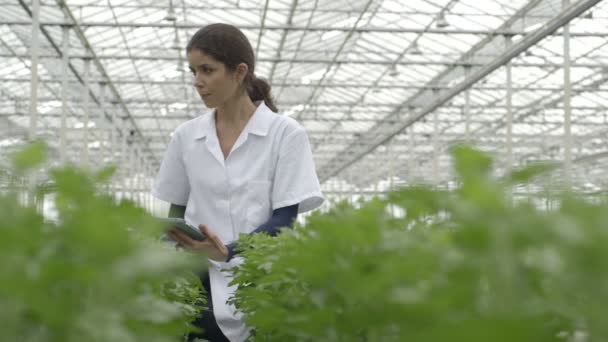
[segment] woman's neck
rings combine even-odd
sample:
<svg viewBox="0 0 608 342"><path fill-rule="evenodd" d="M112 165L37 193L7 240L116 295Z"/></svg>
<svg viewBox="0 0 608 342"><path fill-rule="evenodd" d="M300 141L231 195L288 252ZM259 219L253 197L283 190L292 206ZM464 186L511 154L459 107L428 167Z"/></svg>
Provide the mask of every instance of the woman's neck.
<svg viewBox="0 0 608 342"><path fill-rule="evenodd" d="M255 111L256 107L247 94L245 93L227 101L225 104L216 108L215 115L216 125L226 127L235 128L241 130L244 128L248 121Z"/></svg>

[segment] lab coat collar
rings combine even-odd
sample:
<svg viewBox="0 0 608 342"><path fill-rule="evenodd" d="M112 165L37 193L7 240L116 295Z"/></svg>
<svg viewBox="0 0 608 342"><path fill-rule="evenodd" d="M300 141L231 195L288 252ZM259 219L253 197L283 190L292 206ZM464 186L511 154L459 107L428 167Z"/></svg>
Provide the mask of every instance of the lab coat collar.
<svg viewBox="0 0 608 342"><path fill-rule="evenodd" d="M243 133L249 133L260 136L267 136L271 124L273 112L267 106L263 101L256 101L255 104L258 107L245 127ZM202 117L199 126L197 134L193 137L196 139L201 139L210 136L214 136L216 127L215 122L215 109L211 113Z"/></svg>

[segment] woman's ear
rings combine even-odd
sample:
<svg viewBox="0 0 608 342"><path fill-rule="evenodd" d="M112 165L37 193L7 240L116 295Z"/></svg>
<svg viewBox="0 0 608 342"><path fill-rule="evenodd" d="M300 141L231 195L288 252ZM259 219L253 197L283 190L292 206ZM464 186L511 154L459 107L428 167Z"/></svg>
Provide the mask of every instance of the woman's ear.
<svg viewBox="0 0 608 342"><path fill-rule="evenodd" d="M245 78L248 73L248 68L247 64L243 63L241 63L237 66L236 73L237 81L242 84Z"/></svg>

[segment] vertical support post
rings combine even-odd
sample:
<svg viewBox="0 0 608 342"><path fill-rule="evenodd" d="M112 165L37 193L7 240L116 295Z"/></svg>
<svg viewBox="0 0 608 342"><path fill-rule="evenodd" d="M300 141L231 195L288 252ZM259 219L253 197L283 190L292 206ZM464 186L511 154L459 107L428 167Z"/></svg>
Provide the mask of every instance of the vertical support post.
<svg viewBox="0 0 608 342"><path fill-rule="evenodd" d="M121 192L120 198L122 199L126 198L127 186L126 182L126 178L128 174L128 170L129 164L128 166L127 149L127 125L126 120L123 119L121 128L122 128L121 156L120 159L120 170Z"/></svg>
<svg viewBox="0 0 608 342"><path fill-rule="evenodd" d="M39 18L40 10L40 0L33 0L32 5L32 33L30 49L31 59L30 69L31 71L30 94L30 114L29 141L32 142L36 139L37 135L38 107L38 70L39 48L39 42L40 22ZM27 176L27 191L25 192L27 196L27 202L30 207L35 207L36 203L35 185L36 181L36 174L33 172Z"/></svg>
<svg viewBox="0 0 608 342"><path fill-rule="evenodd" d="M135 146L133 141L129 147L129 170L128 174L129 186L129 197L131 201L135 202L134 194L135 186L135 180L134 175L136 166L135 155Z"/></svg>
<svg viewBox="0 0 608 342"><path fill-rule="evenodd" d="M116 134L118 129L117 120L117 105L113 102L111 106L111 124L109 125L110 133L110 163L116 167L116 162L115 164L116 156L117 138ZM112 179L110 183L111 187L110 190L116 197L116 180L118 169L116 169L116 172Z"/></svg>
<svg viewBox="0 0 608 342"><path fill-rule="evenodd" d="M438 139L439 131L439 126L438 109L433 112L433 130L432 141L433 151L432 174L432 182L433 186L439 186L439 157L440 155ZM439 91L436 87L433 91L433 98L437 100Z"/></svg>
<svg viewBox="0 0 608 342"><path fill-rule="evenodd" d="M414 183L415 177L415 155L414 148L415 150L414 134L414 130L412 125L408 130L409 130L408 139L408 151L409 155L408 160L408 186L410 186Z"/></svg>
<svg viewBox="0 0 608 342"><path fill-rule="evenodd" d="M464 112L465 120L465 141L467 144L471 144L470 125L470 87L466 89L465 94ZM469 75L471 70L471 66L467 65L464 70L465 78L466 79Z"/></svg>
<svg viewBox="0 0 608 342"><path fill-rule="evenodd" d="M106 100L106 83L102 81L99 85L99 96L98 121L97 127L99 143L99 160L102 167L106 165L106 148L105 146L107 141L106 134L105 112Z"/></svg>
<svg viewBox="0 0 608 342"><path fill-rule="evenodd" d="M512 78L512 64L510 60L506 66L506 105L507 109L506 126L506 149L507 149L506 153L507 165L506 163L505 173L511 172L513 165L513 136L512 132L513 122L513 116L512 99L513 95ZM506 49L510 48L512 44L512 37L509 35L505 37L505 41Z"/></svg>
<svg viewBox="0 0 608 342"><path fill-rule="evenodd" d="M389 177L388 192L393 191L394 182L395 174L395 161L394 159L398 157L395 155L391 155L392 152L393 154L392 147L396 144L392 141L397 139L395 138L392 139L394 140L390 140L387 144L386 154L388 159L389 159Z"/></svg>
<svg viewBox="0 0 608 342"><path fill-rule="evenodd" d="M350 189L349 196L349 200L348 202L353 205L354 205L355 186L354 187L353 176L352 166L351 169L349 171L349 183Z"/></svg>
<svg viewBox="0 0 608 342"><path fill-rule="evenodd" d="M40 16L40 0L32 0L32 17L31 38L30 51L31 61L30 68L31 72L30 93L30 117L29 138L30 142L35 140L37 135L38 107L38 72L39 50Z"/></svg>
<svg viewBox="0 0 608 342"><path fill-rule="evenodd" d="M67 162L67 117L68 107L67 103L68 89L68 65L69 61L68 57L69 53L69 26L62 26L62 68L61 72L62 76L62 89L61 93L62 101L62 107L60 129L60 161L61 165L65 165Z"/></svg>
<svg viewBox="0 0 608 342"><path fill-rule="evenodd" d="M570 25L568 22L563 28L563 49L564 59L563 63L564 81L564 156L564 179L567 186L570 186L572 169L572 146L571 123L571 97L572 93L571 74L570 38ZM570 5L570 0L562 0L562 8L565 9Z"/></svg>
<svg viewBox="0 0 608 342"><path fill-rule="evenodd" d="M89 102L90 70L90 58L85 58L84 63L84 81L85 83L83 89L83 111L84 113L83 118L82 137L83 143L82 147L81 166L86 169L89 167L89 149L88 142L89 144L88 135L89 117L89 113L90 107Z"/></svg>
<svg viewBox="0 0 608 342"><path fill-rule="evenodd" d="M137 160L137 169L136 174L135 172L137 183L136 181L136 186L137 202L139 206L143 206L143 196L142 198L143 192L142 190L143 186L142 182L143 178L143 160L141 154L141 148L138 147L137 150L137 156L136 154Z"/></svg>
<svg viewBox="0 0 608 342"><path fill-rule="evenodd" d="M150 212L150 201L149 192L149 179L148 175L150 174L150 169L149 165L145 163L145 159L144 161L143 178L143 183L144 185L142 190L144 201L144 208L148 211Z"/></svg>

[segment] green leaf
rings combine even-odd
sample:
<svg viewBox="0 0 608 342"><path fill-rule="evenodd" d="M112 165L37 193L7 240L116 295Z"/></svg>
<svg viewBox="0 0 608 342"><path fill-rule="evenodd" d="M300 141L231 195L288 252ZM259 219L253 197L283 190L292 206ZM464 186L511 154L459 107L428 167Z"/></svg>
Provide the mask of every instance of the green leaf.
<svg viewBox="0 0 608 342"><path fill-rule="evenodd" d="M195 275L205 264L200 255L182 253L158 240L159 230L155 219L131 202L118 202L106 195L99 193L94 183L110 174L110 170L103 170L92 178L88 172L71 167L49 170L49 181L34 185L39 198L53 192L56 217L48 221L33 207L23 206L16 193L0 192L0 269L0 320L3 324L2 339L8 341L59 341L63 342L96 341L132 342L137 341L178 342L189 332L195 330L191 323L205 303L199 278ZM17 155L20 169L11 176L18 178L36 161L42 163L43 159L37 147Z"/></svg>
<svg viewBox="0 0 608 342"><path fill-rule="evenodd" d="M47 146L44 142L40 141L35 142L31 143L20 150L12 154L10 158L12 162L14 168L19 172L23 172L34 168L42 164L46 160L47 150Z"/></svg>
<svg viewBox="0 0 608 342"><path fill-rule="evenodd" d="M306 224L273 237L258 235L241 237L243 263L237 267L232 283L239 288L230 301L245 314L247 322L254 330L251 341L505 341L538 342L559 340L558 336L572 336L578 329L598 340L608 340L608 329L605 324L605 308L608 303L608 251L605 247L608 242L608 207L604 201L588 201L585 197L566 192L550 198L558 204L552 210L536 205L538 197L513 199L511 185L529 180L546 169L535 166L513 173L507 181L490 178L492 161L487 154L461 146L453 149L459 187L451 191L440 191L431 187L419 186L396 190L379 199L358 203L354 206L346 202L338 202L325 212L315 212L306 218Z"/></svg>
<svg viewBox="0 0 608 342"><path fill-rule="evenodd" d="M450 150L454 158L454 163L457 174L464 181L472 180L478 177L487 178L490 173L492 165L492 158L487 154L464 145L457 145Z"/></svg>
<svg viewBox="0 0 608 342"><path fill-rule="evenodd" d="M101 170L95 173L94 178L94 180L98 183L105 183L109 181L112 178L116 171L117 167L113 165L104 168Z"/></svg>
<svg viewBox="0 0 608 342"><path fill-rule="evenodd" d="M513 172L505 177L505 181L510 184L515 184L526 183L541 175L545 174L554 170L559 167L559 163L551 163L545 162L543 163L537 163L529 165L521 169L513 171Z"/></svg>

